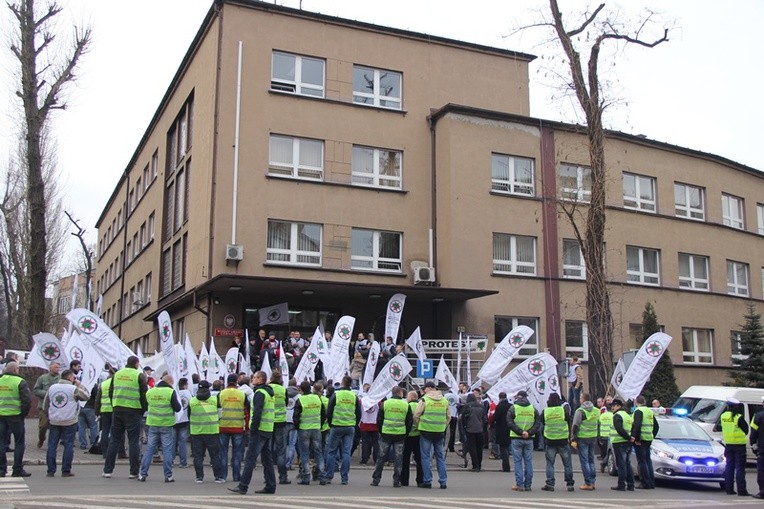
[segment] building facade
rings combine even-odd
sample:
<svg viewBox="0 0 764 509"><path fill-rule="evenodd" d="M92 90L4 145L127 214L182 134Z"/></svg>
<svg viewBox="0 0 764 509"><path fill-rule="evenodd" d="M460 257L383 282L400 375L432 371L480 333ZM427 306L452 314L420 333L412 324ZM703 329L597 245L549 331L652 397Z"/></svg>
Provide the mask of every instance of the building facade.
<svg viewBox="0 0 764 509"><path fill-rule="evenodd" d="M585 136L574 126L529 117L528 71L531 55L357 22L254 1L215 1L96 225L99 230L97 288L104 297L102 317L129 345L140 344L145 352L157 348L156 314L166 309L174 319L176 339L187 333L196 347L211 337L221 346L244 329L258 330L257 308L288 301L291 327L310 335L318 324L330 330L342 314L357 317L355 332L382 334L387 301L395 292L407 295L401 331L404 338L419 325L423 338L453 338L459 330L488 336L488 349L515 325L527 324L537 331L522 355L548 349L559 359L572 354L588 359L583 289L586 269L564 208L585 211L590 184ZM615 326L615 354L640 346L641 315L646 302L652 302L665 331L674 337L670 350L681 388L697 382L722 382L736 352L735 333L749 301L764 301L764 178L760 172L723 158L613 131L606 140L608 169L606 260Z"/></svg>

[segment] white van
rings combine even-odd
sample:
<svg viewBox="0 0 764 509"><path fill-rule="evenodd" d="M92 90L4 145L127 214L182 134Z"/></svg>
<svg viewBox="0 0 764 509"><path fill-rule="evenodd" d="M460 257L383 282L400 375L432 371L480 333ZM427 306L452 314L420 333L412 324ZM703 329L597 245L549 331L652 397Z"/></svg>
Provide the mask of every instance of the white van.
<svg viewBox="0 0 764 509"><path fill-rule="evenodd" d="M714 432L713 428L719 422L721 414L725 411L727 399L734 398L743 403L745 420L750 425L753 416L759 411L763 410L762 397L764 397L764 389L720 386L690 386L673 405L675 415L681 414L678 409L685 409L688 417L697 423L714 438L721 441L722 437L721 432ZM756 460L749 443L748 444L748 460Z"/></svg>

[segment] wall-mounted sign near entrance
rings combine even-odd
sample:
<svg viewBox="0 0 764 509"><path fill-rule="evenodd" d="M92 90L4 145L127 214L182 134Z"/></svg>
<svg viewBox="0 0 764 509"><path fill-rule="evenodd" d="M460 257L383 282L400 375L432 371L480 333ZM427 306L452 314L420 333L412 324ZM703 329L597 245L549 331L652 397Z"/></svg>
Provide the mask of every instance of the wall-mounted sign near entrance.
<svg viewBox="0 0 764 509"><path fill-rule="evenodd" d="M459 349L459 339L422 339L423 348L427 354L436 353L456 353ZM470 335L469 340L466 335L463 335L461 349L465 353L468 347L471 352L482 352L486 351L487 341L488 337L485 335Z"/></svg>
<svg viewBox="0 0 764 509"><path fill-rule="evenodd" d="M233 337L237 336L242 337L244 336L244 329L220 328L215 328L213 334L214 336Z"/></svg>
<svg viewBox="0 0 764 509"><path fill-rule="evenodd" d="M232 314L226 314L223 320L223 323L225 328L230 329L234 328L236 325L236 319L234 315Z"/></svg>

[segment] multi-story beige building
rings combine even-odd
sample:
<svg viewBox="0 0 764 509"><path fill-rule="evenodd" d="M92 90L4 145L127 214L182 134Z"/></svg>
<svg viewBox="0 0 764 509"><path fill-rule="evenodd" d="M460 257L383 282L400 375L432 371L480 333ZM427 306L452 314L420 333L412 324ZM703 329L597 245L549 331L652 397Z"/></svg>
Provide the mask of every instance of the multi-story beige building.
<svg viewBox="0 0 764 509"><path fill-rule="evenodd" d="M575 353L587 359L584 295L585 266L562 206L586 207L590 185L585 137L573 126L530 117L528 69L531 55L311 13L255 1L218 1L213 5L98 221L98 291L104 295L103 317L127 343L141 342L144 352L157 347L156 315L165 309L173 316L176 338L188 333L197 346L215 334L220 345L240 329L258 330L257 308L288 301L292 327L310 335L318 324L331 329L340 315L356 316L356 331L383 334L386 303L394 292L407 295L401 334L406 337L419 325L425 338L452 338L459 327L498 341L516 324L528 324L537 332L522 354L548 349L558 358ZM608 179L606 257L615 326L616 355L639 345L641 316L646 302L652 302L665 331L675 338L669 349L681 386L722 381L735 353L735 333L749 301L763 302L764 175L727 159L613 131L607 138Z"/></svg>

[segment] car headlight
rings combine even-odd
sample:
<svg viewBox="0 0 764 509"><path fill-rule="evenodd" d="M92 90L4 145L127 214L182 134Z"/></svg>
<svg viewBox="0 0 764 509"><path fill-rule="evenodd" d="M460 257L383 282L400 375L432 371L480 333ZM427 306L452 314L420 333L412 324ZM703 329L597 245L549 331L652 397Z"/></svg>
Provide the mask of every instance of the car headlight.
<svg viewBox="0 0 764 509"><path fill-rule="evenodd" d="M661 458L666 459L673 459L676 457L672 453L664 450L655 448L656 447L651 447L651 453Z"/></svg>

